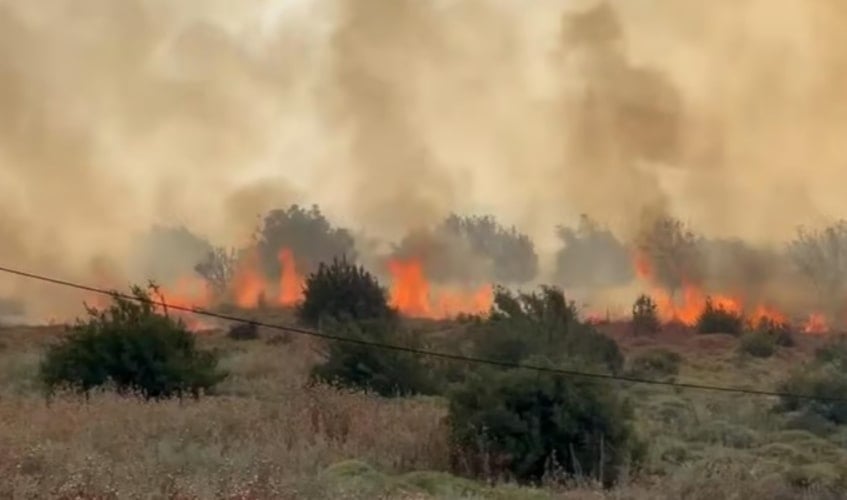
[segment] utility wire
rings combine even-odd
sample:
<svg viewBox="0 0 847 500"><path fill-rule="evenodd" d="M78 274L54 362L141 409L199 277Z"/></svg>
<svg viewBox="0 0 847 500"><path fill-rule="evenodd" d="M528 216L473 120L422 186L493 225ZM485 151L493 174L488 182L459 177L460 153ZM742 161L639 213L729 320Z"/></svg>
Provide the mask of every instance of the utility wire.
<svg viewBox="0 0 847 500"><path fill-rule="evenodd" d="M783 392L679 382L653 380L636 377L589 372L502 361L414 348L339 336L304 328L268 323L210 311L205 309L187 307L154 300L145 301L133 295L105 289L6 267L0 266L0 272L34 280L84 291L140 302L147 302L172 310L228 321L245 324L337 342L342 342L367 347L441 359L451 361L494 366L502 368L521 369L551 374L580 378L615 381L646 385L665 386L684 389L742 394L758 396L789 398L830 402L847 403L847 398L816 396Z"/></svg>

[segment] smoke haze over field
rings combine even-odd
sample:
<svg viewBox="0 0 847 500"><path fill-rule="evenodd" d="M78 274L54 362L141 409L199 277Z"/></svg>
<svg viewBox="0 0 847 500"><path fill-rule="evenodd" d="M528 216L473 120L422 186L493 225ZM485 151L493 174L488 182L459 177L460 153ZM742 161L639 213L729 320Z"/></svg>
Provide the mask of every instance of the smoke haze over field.
<svg viewBox="0 0 847 500"><path fill-rule="evenodd" d="M155 224L183 224L218 245L240 245L248 240L262 212L294 203L318 203L331 219L357 232L392 240L436 224L450 213L490 213L530 234L550 267L559 244L554 227L587 213L628 242L643 229L644 213L674 215L712 237L736 237L750 244L777 244L792 236L797 224L819 224L846 215L847 149L840 147L847 123L847 101L841 97L847 75L847 10L839 0L758 0L732 1L652 0L511 2L504 0L192 0L177 2L158 0L0 0L0 263L78 279L125 284L147 272L134 264L140 237ZM78 296L2 277L0 295L28 295L35 315L59 315L77 308ZM722 261L719 274L738 275Z"/></svg>

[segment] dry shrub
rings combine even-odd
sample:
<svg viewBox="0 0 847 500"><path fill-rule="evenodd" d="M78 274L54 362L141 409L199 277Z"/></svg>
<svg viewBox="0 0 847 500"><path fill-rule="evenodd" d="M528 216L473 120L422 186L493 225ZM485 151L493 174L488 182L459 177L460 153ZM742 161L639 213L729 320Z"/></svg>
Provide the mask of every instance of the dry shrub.
<svg viewBox="0 0 847 500"><path fill-rule="evenodd" d="M40 399L24 397L0 399L0 474L4 479L0 497L61 497L78 490L110 497L112 492L121 497L151 494L156 497L211 498L230 497L246 486L260 498L290 497L331 463L356 457L390 471L430 469L443 470L448 466L447 435L441 423L444 411L430 402L410 400L386 401L372 396L316 386L273 400L231 397L207 398L195 401L149 403L140 398L121 398L110 392L95 392L88 401L64 393L47 403Z"/></svg>

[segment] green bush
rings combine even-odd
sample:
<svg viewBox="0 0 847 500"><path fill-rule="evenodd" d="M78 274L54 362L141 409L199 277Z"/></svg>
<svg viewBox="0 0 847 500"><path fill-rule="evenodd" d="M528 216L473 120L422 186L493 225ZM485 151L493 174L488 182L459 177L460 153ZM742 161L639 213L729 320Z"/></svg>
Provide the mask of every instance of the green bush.
<svg viewBox="0 0 847 500"><path fill-rule="evenodd" d="M121 392L137 392L149 398L161 398L188 393L196 395L201 391L210 389L226 375L217 368L218 358L214 353L201 350L196 346L195 336L187 330L181 321L157 312L149 292L137 287L132 287L133 300L114 294L112 306L100 311L88 307L88 320L78 322L61 342L49 348L40 368L40 376L48 388L67 386L83 391L111 383Z"/></svg>
<svg viewBox="0 0 847 500"><path fill-rule="evenodd" d="M433 394L437 388L431 371L416 354L396 350L382 349L355 342L375 343L412 348L418 347L417 337L402 331L397 321L389 319L355 321L342 322L331 320L324 325L324 331L332 335L352 340L354 342L334 341L328 342L323 348L324 362L315 366L312 371L312 378L317 381L348 387L372 391L388 397L416 394Z"/></svg>
<svg viewBox="0 0 847 500"><path fill-rule="evenodd" d="M826 344L816 349L814 361L818 364L831 364L843 370L847 369L847 336L841 335L830 339Z"/></svg>
<svg viewBox="0 0 847 500"><path fill-rule="evenodd" d="M495 305L488 319L468 327L474 356L517 364L530 356L543 355L557 361L570 360L618 373L623 365L623 356L615 340L598 333L594 327L579 320L576 306L571 302L567 302L561 290L554 287L541 287L539 292L515 294L500 287L495 293Z"/></svg>
<svg viewBox="0 0 847 500"><path fill-rule="evenodd" d="M632 313L632 327L634 335L649 334L655 333L660 330L661 326L657 310L657 305L650 296L642 295L634 302Z"/></svg>
<svg viewBox="0 0 847 500"><path fill-rule="evenodd" d="M317 271L308 276L305 285L303 302L298 306L297 313L299 319L306 324L314 326L318 325L322 319L351 320L364 320L394 317L396 313L388 304L385 291L374 276L363 268L349 262L345 258L333 259L331 264L320 263Z"/></svg>
<svg viewBox="0 0 847 500"><path fill-rule="evenodd" d="M761 317L758 321L751 325L750 331L742 336L739 346L739 352L753 357L766 358L770 357L776 353L778 347L792 347L795 345L794 332L790 324L783 322L776 321L766 317Z"/></svg>
<svg viewBox="0 0 847 500"><path fill-rule="evenodd" d="M782 396L778 408L791 413L801 411L817 415L832 423L839 425L847 423L847 374L847 337L839 336L829 340L826 344L816 350L814 360L791 373L787 379L780 384L779 390L784 393L808 396L815 399L787 396Z"/></svg>
<svg viewBox="0 0 847 500"><path fill-rule="evenodd" d="M537 482L549 472L580 476L595 479L609 485L615 481L622 466L640 459L644 452L635 438L631 424L632 410L610 388L597 382L523 370L487 371L474 374L449 394L449 417L454 455L454 466L475 476L496 476L508 475L521 482Z"/></svg>
<svg viewBox="0 0 847 500"><path fill-rule="evenodd" d="M634 357L631 362L629 371L632 376L647 378L664 377L671 377L678 374L682 358L679 354L669 350L660 348L655 348L640 354Z"/></svg>
<svg viewBox="0 0 847 500"><path fill-rule="evenodd" d="M776 351L777 347L776 340L776 336L770 334L765 332L750 332L742 336L739 343L739 352L751 356L761 358L767 358L772 356Z"/></svg>
<svg viewBox="0 0 847 500"><path fill-rule="evenodd" d="M707 298L704 309L698 318L696 327L698 332L702 334L707 334L720 333L738 335L742 332L743 324L743 318L739 313L728 310L719 304L715 305L711 298Z"/></svg>

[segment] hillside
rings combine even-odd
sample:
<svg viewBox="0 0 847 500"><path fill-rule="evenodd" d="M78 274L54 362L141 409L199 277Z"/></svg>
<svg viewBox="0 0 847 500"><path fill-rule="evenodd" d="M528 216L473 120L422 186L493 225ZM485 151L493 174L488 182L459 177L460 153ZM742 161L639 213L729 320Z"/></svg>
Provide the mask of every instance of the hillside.
<svg viewBox="0 0 847 500"><path fill-rule="evenodd" d="M267 498L750 498L822 497L823 490L843 484L847 467L847 433L814 420L792 419L771 411L775 398L618 383L611 389L625 392L636 406L637 428L649 446L643 470L607 492L585 483L534 489L503 484L486 485L451 476L445 404L438 398L387 399L308 383L308 371L317 359L314 340L264 330L257 341L230 341L222 329L201 334L202 345L219 349L230 375L214 396L191 400L151 403L100 392L87 401L65 394L46 401L39 393L36 370L44 347L62 334L62 327L41 327L0 329L0 474L4 479L0 492L3 498ZM601 328L618 340L630 364L641 354L659 347L679 353L682 359L677 381L773 390L777 380L809 357L822 339L803 335L795 348L782 350L768 360L739 356L735 337L672 332L634 339L624 327L606 326ZM449 336L442 324L420 326Z"/></svg>

